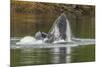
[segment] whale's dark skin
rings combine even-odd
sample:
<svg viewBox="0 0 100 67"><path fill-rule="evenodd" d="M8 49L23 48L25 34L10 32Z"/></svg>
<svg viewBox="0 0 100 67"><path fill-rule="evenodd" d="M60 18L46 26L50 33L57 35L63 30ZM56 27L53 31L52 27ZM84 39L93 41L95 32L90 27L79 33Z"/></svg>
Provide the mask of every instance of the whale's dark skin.
<svg viewBox="0 0 100 67"><path fill-rule="evenodd" d="M59 16L55 22L53 25L54 26L56 26L54 24L56 24L58 25L56 25L58 29L59 29L59 33L60 35L57 39L54 34L56 32L53 32L53 29L49 32L47 38L48 38L47 42L53 42L55 40L60 38L64 40L66 39L66 28L67 24L66 21L66 17L64 13L62 13L60 17ZM53 27L53 28L54 28L55 27Z"/></svg>
<svg viewBox="0 0 100 67"><path fill-rule="evenodd" d="M57 23L57 27L59 28L60 36L61 38L65 40L66 38L66 28L67 24L66 21L66 17L63 13L58 20Z"/></svg>

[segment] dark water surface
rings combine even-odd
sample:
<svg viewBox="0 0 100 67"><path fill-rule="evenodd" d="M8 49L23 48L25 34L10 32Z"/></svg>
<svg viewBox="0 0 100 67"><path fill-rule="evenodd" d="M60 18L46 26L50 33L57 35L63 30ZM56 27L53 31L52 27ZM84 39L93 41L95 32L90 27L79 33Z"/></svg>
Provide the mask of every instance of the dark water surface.
<svg viewBox="0 0 100 67"><path fill-rule="evenodd" d="M37 48L31 49L33 48L29 49L31 48L27 49L26 48L24 49L11 49L11 65L14 66L12 65L16 66L19 65L17 66L24 65L34 65L47 64L51 64L62 63L66 63L81 62L86 62L95 61L95 46L93 45L88 45L84 46L80 46L71 48L71 52L70 54L66 53L66 48L59 48L60 51L56 51L59 49L55 48Z"/></svg>

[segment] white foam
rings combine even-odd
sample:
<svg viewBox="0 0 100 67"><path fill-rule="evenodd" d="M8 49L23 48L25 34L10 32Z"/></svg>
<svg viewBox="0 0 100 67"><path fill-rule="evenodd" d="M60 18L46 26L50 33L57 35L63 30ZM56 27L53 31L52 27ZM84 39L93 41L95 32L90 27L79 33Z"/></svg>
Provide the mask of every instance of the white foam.
<svg viewBox="0 0 100 67"><path fill-rule="evenodd" d="M21 45L28 44L40 44L44 42L41 40L36 40L34 37L30 36L26 36L23 38L18 42L15 44L23 44Z"/></svg>

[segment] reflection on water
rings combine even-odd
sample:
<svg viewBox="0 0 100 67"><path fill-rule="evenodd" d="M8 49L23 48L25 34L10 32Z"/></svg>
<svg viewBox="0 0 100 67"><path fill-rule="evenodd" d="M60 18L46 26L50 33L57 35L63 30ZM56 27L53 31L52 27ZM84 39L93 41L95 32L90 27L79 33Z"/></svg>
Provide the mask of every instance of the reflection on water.
<svg viewBox="0 0 100 67"><path fill-rule="evenodd" d="M48 48L47 50L45 49L22 49L21 52L21 58L19 63L22 64L39 64L50 63L50 57L49 56L50 54ZM47 55L47 56L46 57L46 55Z"/></svg>
<svg viewBox="0 0 100 67"><path fill-rule="evenodd" d="M88 45L84 46L75 47L71 47L67 48L69 47L54 48L30 48L16 49L11 49L11 65L30 65L45 64L49 64L64 63L79 62L94 61L94 52L95 54L94 49L94 45Z"/></svg>
<svg viewBox="0 0 100 67"><path fill-rule="evenodd" d="M19 55L19 59L13 60L17 63L15 64L22 65L29 65L34 64L32 65L37 64L43 64L58 63L65 63L70 62L71 56L69 53L71 52L65 51L68 49L64 48L43 48L37 49L39 48L31 49L33 48L29 49L31 48L27 49L26 48L24 49L20 49L19 52L17 53L16 51L17 51L19 50L16 50L14 51L16 52L12 54L15 54L16 57L16 54L18 58ZM12 60L14 59L16 58L12 58Z"/></svg>

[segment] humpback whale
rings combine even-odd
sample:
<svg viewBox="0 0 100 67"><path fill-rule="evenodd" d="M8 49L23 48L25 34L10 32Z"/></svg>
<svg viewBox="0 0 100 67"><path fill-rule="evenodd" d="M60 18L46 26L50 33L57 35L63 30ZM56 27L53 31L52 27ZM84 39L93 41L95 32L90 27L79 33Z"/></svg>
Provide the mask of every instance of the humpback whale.
<svg viewBox="0 0 100 67"><path fill-rule="evenodd" d="M43 43L54 43L54 42L71 42L72 40L71 38L72 38L72 35L71 34L70 24L69 24L68 18L67 18L65 13L63 13L56 19L55 22L53 23L53 25L49 31L48 34L47 33L41 32L39 31L35 34L35 36L33 37L31 36L30 37L24 37L24 38L22 38L22 40L20 40L20 42L24 42L25 44L27 42L29 43L29 42L32 42L32 43L34 42L35 43L36 40L36 44L38 41L40 41L40 40L43 41ZM34 40L34 39L36 39ZM27 40L29 40L27 41ZM33 42L32 41L33 41Z"/></svg>
<svg viewBox="0 0 100 67"><path fill-rule="evenodd" d="M69 42L71 42L71 32L69 22L65 14L66 13L62 13L56 20L48 33L47 38L49 39L45 42L52 42L62 40Z"/></svg>

